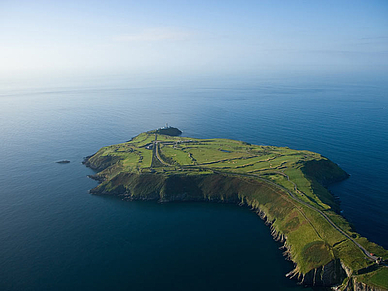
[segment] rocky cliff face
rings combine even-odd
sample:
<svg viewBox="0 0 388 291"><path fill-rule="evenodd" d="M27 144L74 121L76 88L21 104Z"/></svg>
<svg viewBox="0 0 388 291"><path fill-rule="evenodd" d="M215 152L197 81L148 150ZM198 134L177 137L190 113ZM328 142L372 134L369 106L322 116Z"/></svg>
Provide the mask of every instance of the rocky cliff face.
<svg viewBox="0 0 388 291"><path fill-rule="evenodd" d="M371 288L362 283L356 281L352 276L351 270L342 264L339 259L335 259L322 266L312 269L304 274L300 272L291 252L292 246L288 244L287 234L277 230L276 224L285 211L291 213L292 209L278 193L279 189L275 188L267 183L254 179L218 174L192 175L168 175L147 173L147 174L121 173L109 180L104 181L90 192L94 194L113 195L128 200L156 200L161 202L180 201L209 201L231 203L250 206L270 227L273 238L283 243L284 255L287 259L294 261L296 268L286 276L292 278L297 278L302 284L312 286L330 286L340 285L346 277L350 277L345 290L358 290L379 291L382 289ZM103 161L108 164L112 161ZM101 168L100 163L96 167Z"/></svg>
<svg viewBox="0 0 388 291"><path fill-rule="evenodd" d="M272 196L279 197L276 193L276 189L269 187L266 183L255 180L218 174L204 175L174 175L166 176L158 174L145 174L121 173L112 179L103 183L90 191L94 194L105 194L119 196L124 199L133 200L156 200L161 202L184 201L208 201L229 203L233 203L250 206L263 219L266 224L270 226L272 236L277 241L284 243L284 254L288 260L292 260L290 247L287 243L287 237L282 233L276 230L273 224L274 218L275 204L273 206L271 201L276 201ZM298 278L303 284L313 286L331 286L341 283L346 276L345 272L341 267L339 260L334 260L324 266L312 270L306 274L301 274L297 272L294 277ZM253 199L248 199L259 192L263 194L259 198ZM259 205L265 205L264 209ZM265 207L272 210L265 210Z"/></svg>
<svg viewBox="0 0 388 291"><path fill-rule="evenodd" d="M346 271L342 268L341 263L339 259L336 259L331 261L327 264L318 268L311 270L307 274L303 274L301 279L301 283L305 285L316 286L333 286L342 283L346 276Z"/></svg>
<svg viewBox="0 0 388 291"><path fill-rule="evenodd" d="M368 286L367 284L360 282L358 282L356 278L352 277L351 277L345 289L342 290L347 291L386 291L386 289L380 289L382 288Z"/></svg>
<svg viewBox="0 0 388 291"><path fill-rule="evenodd" d="M293 271L289 272L286 276L290 278L297 278L300 283L304 285L320 287L330 287L335 286L341 284L346 277L347 277L347 273L343 267L343 265L339 259L336 259L331 261L327 264L317 268L311 270L307 273L303 274L299 272L297 266ZM286 260L291 260L292 262L291 247L287 243L287 237L279 232L277 232L271 223L267 221L267 224L270 224L271 234L275 241L279 241L285 244L281 248L284 249L283 256L285 256ZM262 211L258 211L259 215L262 219L266 220L265 215Z"/></svg>

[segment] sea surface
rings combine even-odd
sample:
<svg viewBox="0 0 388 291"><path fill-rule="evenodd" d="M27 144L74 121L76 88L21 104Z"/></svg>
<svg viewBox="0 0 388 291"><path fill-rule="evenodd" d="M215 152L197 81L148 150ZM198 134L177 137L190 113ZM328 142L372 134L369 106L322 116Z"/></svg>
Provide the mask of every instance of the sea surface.
<svg viewBox="0 0 388 291"><path fill-rule="evenodd" d="M104 84L101 80L89 81L87 85L34 87L23 88L16 85L0 88L0 290L307 290L284 276L294 266L283 258L280 245L272 240L268 227L248 208L216 203L181 203L129 202L114 198L93 196L87 192L98 183L86 177L94 171L81 165L83 158L97 151L100 147L127 141L141 132L163 126L166 122L181 129L184 135L199 138L231 138L257 144L281 146L318 152L336 162L351 175L349 179L330 188L334 195L340 197L343 214L363 236L388 248L388 154L388 82L371 78L267 78L247 78L203 79L177 82L151 82L141 85L124 80ZM56 164L61 159L71 160L70 164Z"/></svg>

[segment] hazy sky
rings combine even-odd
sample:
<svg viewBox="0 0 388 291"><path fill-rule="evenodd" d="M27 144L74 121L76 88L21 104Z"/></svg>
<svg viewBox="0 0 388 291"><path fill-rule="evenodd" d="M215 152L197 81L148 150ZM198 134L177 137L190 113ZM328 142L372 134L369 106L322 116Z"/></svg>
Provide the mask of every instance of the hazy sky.
<svg viewBox="0 0 388 291"><path fill-rule="evenodd" d="M340 71L388 71L388 0L320 1L316 0L296 1L291 0L217 1L171 1L167 0L159 1L38 1L0 0L0 77L27 74L55 73L124 72L132 73L153 72L164 74L175 73L190 74L234 72L260 72L265 70Z"/></svg>

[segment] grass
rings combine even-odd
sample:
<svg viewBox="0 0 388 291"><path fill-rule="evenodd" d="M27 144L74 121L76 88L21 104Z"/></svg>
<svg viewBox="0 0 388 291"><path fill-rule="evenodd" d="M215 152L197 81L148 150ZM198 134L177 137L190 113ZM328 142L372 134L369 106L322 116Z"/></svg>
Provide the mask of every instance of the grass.
<svg viewBox="0 0 388 291"><path fill-rule="evenodd" d="M375 272L359 276L357 276L358 281L364 282L368 284L370 286L374 286L382 288L387 289L388 283L388 268L384 267L382 267L375 271Z"/></svg>
<svg viewBox="0 0 388 291"><path fill-rule="evenodd" d="M326 245L324 241L319 240L306 244L303 248L303 249L302 253L305 264L307 264L309 269L317 268L323 264L327 264L328 263L334 258L328 245Z"/></svg>
<svg viewBox="0 0 388 291"><path fill-rule="evenodd" d="M168 145L166 145L161 147L161 153L165 156L170 157L170 158L175 164L182 165L192 165L194 161L190 158L189 153L186 152L181 149L177 148L173 148L175 147Z"/></svg>
<svg viewBox="0 0 388 291"><path fill-rule="evenodd" d="M371 264L355 244L326 221L320 213L293 199L287 191L302 201L324 212L340 228L370 251L388 259L388 252L381 247L368 241L355 232L344 218L337 213L339 208L324 185L346 178L347 174L335 164L318 154L313 152L295 150L284 147L260 146L227 139L209 139L205 140L157 134L157 138L159 155L163 161L159 161L147 147L155 142L155 134L148 132L139 135L128 142L103 148L87 160L87 165L99 171L98 176L105 178L104 182L94 189L94 193L108 193L126 195L132 199L154 199L163 201L180 200L204 200L242 203L265 212L274 229L286 236L292 258L297 264L297 271L305 274L313 269L324 265L335 258L341 259L347 267L355 271L365 268ZM384 279L387 273L380 270L361 275L361 279L377 286L385 286L388 290L388 284Z"/></svg>

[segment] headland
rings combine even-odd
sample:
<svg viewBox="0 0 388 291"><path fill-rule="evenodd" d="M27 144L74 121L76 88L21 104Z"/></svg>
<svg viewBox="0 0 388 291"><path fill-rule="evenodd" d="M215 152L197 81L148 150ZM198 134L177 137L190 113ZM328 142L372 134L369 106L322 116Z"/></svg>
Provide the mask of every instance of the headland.
<svg viewBox="0 0 388 291"><path fill-rule="evenodd" d="M85 158L84 164L98 172L91 177L100 181L100 185L89 191L93 194L118 196L126 200L155 200L160 202L181 201L206 201L232 203L248 206L258 214L269 226L274 239L282 243L285 257L294 262L295 268L287 276L291 278L297 278L302 284L314 286L336 286L337 290L388 290L388 269L386 265L388 251L360 236L340 214L339 204L326 187L349 177L338 165L319 154L304 150L295 150L283 147L253 145L245 142L226 139L201 139L180 137L181 131L167 126L164 128L142 133L125 143L104 147L93 155Z"/></svg>

